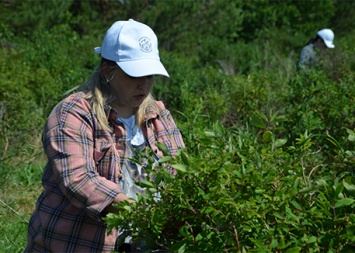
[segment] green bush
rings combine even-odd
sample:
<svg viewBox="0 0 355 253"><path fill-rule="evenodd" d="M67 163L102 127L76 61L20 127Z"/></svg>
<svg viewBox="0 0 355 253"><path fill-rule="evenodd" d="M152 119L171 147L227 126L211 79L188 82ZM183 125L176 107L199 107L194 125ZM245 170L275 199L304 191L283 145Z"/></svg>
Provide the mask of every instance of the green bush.
<svg viewBox="0 0 355 253"><path fill-rule="evenodd" d="M355 184L353 176L348 172L337 173L330 169L330 165L320 163L308 168L306 160L312 160L314 155L310 149L313 145L311 136L300 137L294 145L287 147L283 139L258 140L248 131L240 129L229 130L217 123L211 131L194 137L198 144L188 154L183 150L176 159L169 156L162 157L160 162L169 162L178 172L177 176L172 176L162 168L158 171L151 170L157 180L141 183L147 190L147 194L140 197L138 203L131 205L124 203L117 205L119 211L115 214L109 214L106 220L110 227L122 228L137 241L144 240L153 248L165 249L174 252L348 252L355 247L355 217L352 211L355 206L354 192ZM161 193L161 199L157 202L154 193Z"/></svg>
<svg viewBox="0 0 355 253"><path fill-rule="evenodd" d="M24 140L28 143L37 142L40 137L44 122L56 103L63 98L63 94L68 90L84 81L94 67L94 55L93 50L86 53L78 52L82 50L82 43L76 33L71 31L67 25L60 25L48 31L33 34L33 39L19 38L9 33L6 27L0 30L0 38L4 47L0 48L2 56L0 60L0 79L1 83L0 90L0 97L2 114L0 120L0 132L7 138L7 142L11 143L13 153L18 154L24 146ZM2 151L6 143L5 141L0 144ZM87 57L89 53L93 57ZM65 45L62 41L66 41Z"/></svg>
<svg viewBox="0 0 355 253"><path fill-rule="evenodd" d="M354 73L355 67L352 1L270 1L170 1L142 0L120 1L47 1L40 5L36 1L0 1L0 172L4 175L1 186L0 252L23 252L27 233L27 223L41 188L41 173L45 158L40 155L42 125L55 104L61 100L66 91L85 81L100 58L93 53L93 48L100 45L104 32L115 20L132 18L149 24L158 35L161 58L172 78L159 78L154 86L154 96L163 101L171 111L183 135L187 149L175 159L166 157L180 172L173 178L161 169L155 182L147 182L148 193L137 204L109 217L108 223L112 226L125 226L129 229L139 228L132 235L148 240L150 244L175 251L238 252L349 252L354 246L354 217L352 213L354 190ZM332 28L335 33L335 50L326 50L322 71L314 71L305 75L295 72L298 51L322 26ZM150 193L159 190L163 198L155 203Z"/></svg>
<svg viewBox="0 0 355 253"><path fill-rule="evenodd" d="M326 142L326 132L348 148L352 148L343 143L346 141L346 129L354 129L355 112L353 107L351 106L354 102L355 92L355 87L351 85L353 78L353 74L349 73L349 75L345 76L341 79L334 81L330 79L322 72L315 71L298 75L290 81L289 87L290 91L285 103L287 103L286 112L288 119L284 127L288 131L290 139L294 140L296 136L304 130L309 132L318 136L316 142L318 148L321 147L327 149L323 152L328 152L328 156L331 157L334 146Z"/></svg>

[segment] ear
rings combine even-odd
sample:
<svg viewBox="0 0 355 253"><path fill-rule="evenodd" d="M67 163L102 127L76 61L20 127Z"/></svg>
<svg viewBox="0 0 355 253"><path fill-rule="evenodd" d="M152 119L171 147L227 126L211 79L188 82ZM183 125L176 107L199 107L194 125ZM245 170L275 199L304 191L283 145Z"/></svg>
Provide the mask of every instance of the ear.
<svg viewBox="0 0 355 253"><path fill-rule="evenodd" d="M112 66L111 68L107 62L103 62L101 65L101 74L102 76L106 81L108 83L110 82L113 76Z"/></svg>

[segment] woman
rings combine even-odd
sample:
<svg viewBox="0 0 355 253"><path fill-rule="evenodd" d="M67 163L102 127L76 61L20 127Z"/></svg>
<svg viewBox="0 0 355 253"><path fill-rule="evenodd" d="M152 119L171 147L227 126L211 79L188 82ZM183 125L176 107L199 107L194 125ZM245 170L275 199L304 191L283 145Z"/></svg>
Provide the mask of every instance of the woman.
<svg viewBox="0 0 355 253"><path fill-rule="evenodd" d="M142 190L133 183L145 178L144 164L135 164L130 160L137 149L144 150L149 147L154 150L156 161L162 155L156 146L156 142L163 142L173 155L184 145L180 132L177 128L172 117L162 102L155 101L150 94L153 84L155 75L169 76L160 60L155 33L146 25L131 19L127 21L117 21L108 29L101 47L95 48L95 52L101 54L101 61L89 80L82 87L81 91L70 95L59 103L50 114L43 132L43 146L48 159L42 179L44 189L38 200L28 228L28 242L25 252L110 252L114 250L118 232L114 231L107 235L107 227L101 219L109 212L118 212L112 205L126 200L133 201Z"/></svg>
<svg viewBox="0 0 355 253"><path fill-rule="evenodd" d="M297 65L297 70L299 70L306 71L312 68L317 67L318 61L318 51L323 50L327 48L333 48L335 47L333 43L334 38L334 34L332 30L330 29L323 29L319 31L318 32L316 36L316 37L311 39L301 51Z"/></svg>

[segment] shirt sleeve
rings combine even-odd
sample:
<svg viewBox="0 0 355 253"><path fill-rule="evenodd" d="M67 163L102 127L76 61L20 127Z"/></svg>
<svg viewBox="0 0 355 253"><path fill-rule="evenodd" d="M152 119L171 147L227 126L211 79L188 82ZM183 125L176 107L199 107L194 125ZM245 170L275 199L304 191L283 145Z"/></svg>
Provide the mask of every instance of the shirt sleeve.
<svg viewBox="0 0 355 253"><path fill-rule="evenodd" d="M95 167L94 154L94 125L93 116L88 107L87 103L83 98L75 101L60 104L51 114L47 122L43 136L43 141L44 149L48 158L48 163L49 171L46 183L55 185L60 188L65 196L75 207L86 209L88 213L99 219L101 213L113 200L118 193L121 192L120 186L104 177L100 176Z"/></svg>
<svg viewBox="0 0 355 253"><path fill-rule="evenodd" d="M149 120L148 123L147 139L151 147L158 157L159 158L163 155L157 148L155 143L160 142L166 145L168 149L172 156L176 155L179 148L185 147L185 145L180 131L177 127L175 122L169 110L166 109L162 101L156 101L157 104L160 110L158 116Z"/></svg>

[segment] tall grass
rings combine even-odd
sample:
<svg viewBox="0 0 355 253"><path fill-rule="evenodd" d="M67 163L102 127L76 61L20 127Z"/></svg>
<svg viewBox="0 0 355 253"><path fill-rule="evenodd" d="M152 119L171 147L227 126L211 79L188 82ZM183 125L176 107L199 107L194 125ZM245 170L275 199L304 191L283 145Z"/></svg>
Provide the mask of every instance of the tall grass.
<svg viewBox="0 0 355 253"><path fill-rule="evenodd" d="M34 209L36 200L41 190L41 175L43 166L35 161L24 161L17 161L17 163L7 164L3 162L0 163L0 174L1 172L0 184L0 252L23 252L27 239L27 230L29 218ZM31 159L38 157L32 155Z"/></svg>

